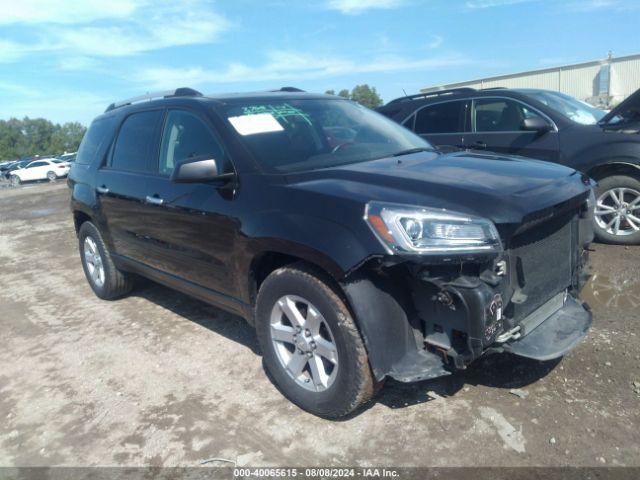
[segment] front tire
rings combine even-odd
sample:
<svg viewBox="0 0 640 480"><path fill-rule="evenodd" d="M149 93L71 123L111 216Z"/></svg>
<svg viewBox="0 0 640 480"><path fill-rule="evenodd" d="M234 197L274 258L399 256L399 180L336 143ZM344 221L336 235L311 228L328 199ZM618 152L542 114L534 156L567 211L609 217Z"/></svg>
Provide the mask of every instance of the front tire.
<svg viewBox="0 0 640 480"><path fill-rule="evenodd" d="M595 234L598 240L605 243L631 245L640 243L640 179L628 176L619 175L607 177L599 181L595 190L596 202L594 220Z"/></svg>
<svg viewBox="0 0 640 480"><path fill-rule="evenodd" d="M78 233L80 254L84 272L88 282L96 295L102 299L109 300L121 297L131 291L133 284L131 276L117 269L98 229L90 221L86 221L81 226Z"/></svg>
<svg viewBox="0 0 640 480"><path fill-rule="evenodd" d="M10 177L11 185L14 186L19 186L22 182L19 176L15 175L11 175Z"/></svg>
<svg viewBox="0 0 640 480"><path fill-rule="evenodd" d="M374 395L374 381L363 341L349 310L329 281L319 272L300 263L275 270L263 282L258 293L256 305L256 329L266 368L279 389L286 397L301 408L313 414L327 418L337 418L347 415Z"/></svg>

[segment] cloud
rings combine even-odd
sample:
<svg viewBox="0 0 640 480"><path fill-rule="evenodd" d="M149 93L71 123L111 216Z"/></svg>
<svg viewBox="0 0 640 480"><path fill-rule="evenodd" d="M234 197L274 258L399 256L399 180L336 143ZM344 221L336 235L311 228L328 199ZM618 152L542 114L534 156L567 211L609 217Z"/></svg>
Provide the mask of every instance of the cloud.
<svg viewBox="0 0 640 480"><path fill-rule="evenodd" d="M333 10L337 10L344 14L359 14L367 10L378 9L391 9L399 7L405 4L406 0L329 0L326 7Z"/></svg>
<svg viewBox="0 0 640 480"><path fill-rule="evenodd" d="M0 63L7 63L14 62L21 59L27 55L35 52L39 52L49 50L50 46L46 42L28 43L17 42L0 38Z"/></svg>
<svg viewBox="0 0 640 480"><path fill-rule="evenodd" d="M528 3L534 1L539 1L537 0L470 0L466 2L467 8L474 9L482 9L498 7L506 6L524 3Z"/></svg>
<svg viewBox="0 0 640 480"><path fill-rule="evenodd" d="M564 13L569 12L591 12L606 9L609 11L628 11L640 9L640 2L637 0L567 0L563 2L548 2L549 7L553 7L553 11ZM473 10L507 6L525 3L541 2L543 0L468 0L465 4L467 8Z"/></svg>
<svg viewBox="0 0 640 480"><path fill-rule="evenodd" d="M129 16L139 7L145 4L145 1L123 0L27 0L12 1L10 6L4 7L0 19L0 24L38 24L42 23L75 24L110 18L123 18Z"/></svg>
<svg viewBox="0 0 640 480"><path fill-rule="evenodd" d="M17 60L21 58L25 53L24 47L20 44L12 41L0 39L0 63L12 62Z"/></svg>
<svg viewBox="0 0 640 480"><path fill-rule="evenodd" d="M591 12L599 10L606 9L609 11L618 11L637 10L640 6L637 0L628 1L616 0L581 0L579 1L572 1L565 4L566 9L573 12Z"/></svg>
<svg viewBox="0 0 640 480"><path fill-rule="evenodd" d="M589 11L593 10L597 10L602 8L606 8L617 7L621 3L616 0L582 0L579 2L574 2L569 5L571 8Z"/></svg>
<svg viewBox="0 0 640 480"><path fill-rule="evenodd" d="M568 1L553 3L549 2L549 7L555 7L555 11L566 12L590 12L605 9L612 11L616 11L637 10L640 6L639 0L566 0ZM474 10L508 6L525 3L541 2L543 0L468 0L465 4L467 8Z"/></svg>
<svg viewBox="0 0 640 480"><path fill-rule="evenodd" d="M73 56L69 57L65 57L61 58L57 65L60 70L69 71L82 71L94 69L101 64L97 59L89 57L83 56Z"/></svg>
<svg viewBox="0 0 640 480"><path fill-rule="evenodd" d="M79 121L85 125L104 111L106 107L113 99L88 92L75 90L64 90L58 89L43 91L39 89L33 89L16 84L14 85L0 82L0 92L5 92L9 94L3 98L3 112L9 116L19 118L26 116L33 118L46 118L55 122Z"/></svg>
<svg viewBox="0 0 640 480"><path fill-rule="evenodd" d="M186 0L178 4L170 0L112 0L108 2L92 0L71 0L67 2L48 0L26 0L9 9L9 14L0 17L0 23L9 24L34 23L39 25L33 36L38 39L38 44L14 43L5 46L0 42L0 61L12 61L28 53L36 51L46 51L78 57L101 57L124 56L170 47L215 42L230 26L230 22L203 0ZM74 24L74 28L69 28L68 24ZM109 18L108 27L104 22Z"/></svg>
<svg viewBox="0 0 640 480"><path fill-rule="evenodd" d="M69 49L84 55L107 56L126 56L148 51L177 46L211 43L217 40L220 34L227 29L228 24L224 18L212 12L201 14L186 12L182 18L156 17L148 25L133 23L124 26L102 27L86 27L69 30L62 30L55 32L54 36L58 48Z"/></svg>
<svg viewBox="0 0 640 480"><path fill-rule="evenodd" d="M263 65L251 66L241 63L233 63L221 68L206 69L201 67L180 68L164 67L154 67L142 69L134 75L134 79L148 88L160 89L188 85L221 84L239 82L268 82L283 81L293 83L300 81L356 74L410 71L423 71L472 63L461 55L454 55L415 59L394 55L384 55L368 60L354 60L346 57L317 55L292 51L279 51L269 52Z"/></svg>
<svg viewBox="0 0 640 480"><path fill-rule="evenodd" d="M33 88L27 87L20 83L15 83L0 81L0 92L2 92L21 97L35 97L39 95L39 91Z"/></svg>
<svg viewBox="0 0 640 480"><path fill-rule="evenodd" d="M426 48L429 49L435 49L441 46L443 42L444 38L438 35L431 35L431 40L427 43Z"/></svg>

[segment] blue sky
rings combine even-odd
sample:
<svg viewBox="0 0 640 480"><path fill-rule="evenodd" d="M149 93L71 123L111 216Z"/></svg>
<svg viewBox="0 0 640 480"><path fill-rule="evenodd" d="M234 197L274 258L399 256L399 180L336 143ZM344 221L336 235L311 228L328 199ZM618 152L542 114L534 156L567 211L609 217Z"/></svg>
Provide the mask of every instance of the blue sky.
<svg viewBox="0 0 640 480"><path fill-rule="evenodd" d="M78 120L86 124L112 101L159 89L190 86L207 93L270 89L289 84L311 91L340 90L364 82L376 87L386 101L424 86L601 58L610 50L617 56L640 52L640 0L261 0L0 0L0 119L15 116L45 117L57 122Z"/></svg>

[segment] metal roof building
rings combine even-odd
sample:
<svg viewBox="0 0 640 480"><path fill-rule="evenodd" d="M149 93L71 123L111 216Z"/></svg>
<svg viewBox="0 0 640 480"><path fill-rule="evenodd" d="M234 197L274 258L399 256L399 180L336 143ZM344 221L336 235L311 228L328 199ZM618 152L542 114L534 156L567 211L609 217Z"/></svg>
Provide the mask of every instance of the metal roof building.
<svg viewBox="0 0 640 480"><path fill-rule="evenodd" d="M635 91L640 88L640 54L614 58L610 54L608 58L569 65L490 77L423 88L421 92L425 93L438 90L462 87L469 87L478 89L498 87L517 88L539 88L559 91L597 106L609 107L615 105Z"/></svg>

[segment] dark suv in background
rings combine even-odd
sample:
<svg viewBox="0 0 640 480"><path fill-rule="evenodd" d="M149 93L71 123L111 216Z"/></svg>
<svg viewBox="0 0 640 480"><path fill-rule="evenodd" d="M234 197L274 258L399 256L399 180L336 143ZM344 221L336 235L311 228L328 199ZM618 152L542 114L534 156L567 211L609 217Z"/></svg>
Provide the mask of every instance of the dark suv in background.
<svg viewBox="0 0 640 480"><path fill-rule="evenodd" d="M327 417L343 416L371 397L387 376L406 382L448 375L487 353L507 352L540 360L556 358L571 350L588 331L592 315L577 298L592 235L593 193L588 177L559 165L506 156L489 163L484 155L465 152L445 155L433 149L427 141L381 115L345 99L286 88L280 91L206 97L188 88L114 103L90 125L70 172L71 203L83 268L92 290L102 299L114 299L132 289L132 273L142 275L246 318L256 329L266 368L284 395L306 410Z"/></svg>
<svg viewBox="0 0 640 480"><path fill-rule="evenodd" d="M441 149L467 149L525 156L560 163L584 172L599 182L596 190L595 233L599 240L611 243L640 244L640 91L635 93L613 110L607 113L559 92L534 89L513 89L499 88L476 90L468 87L400 97L377 110L427 139Z"/></svg>

